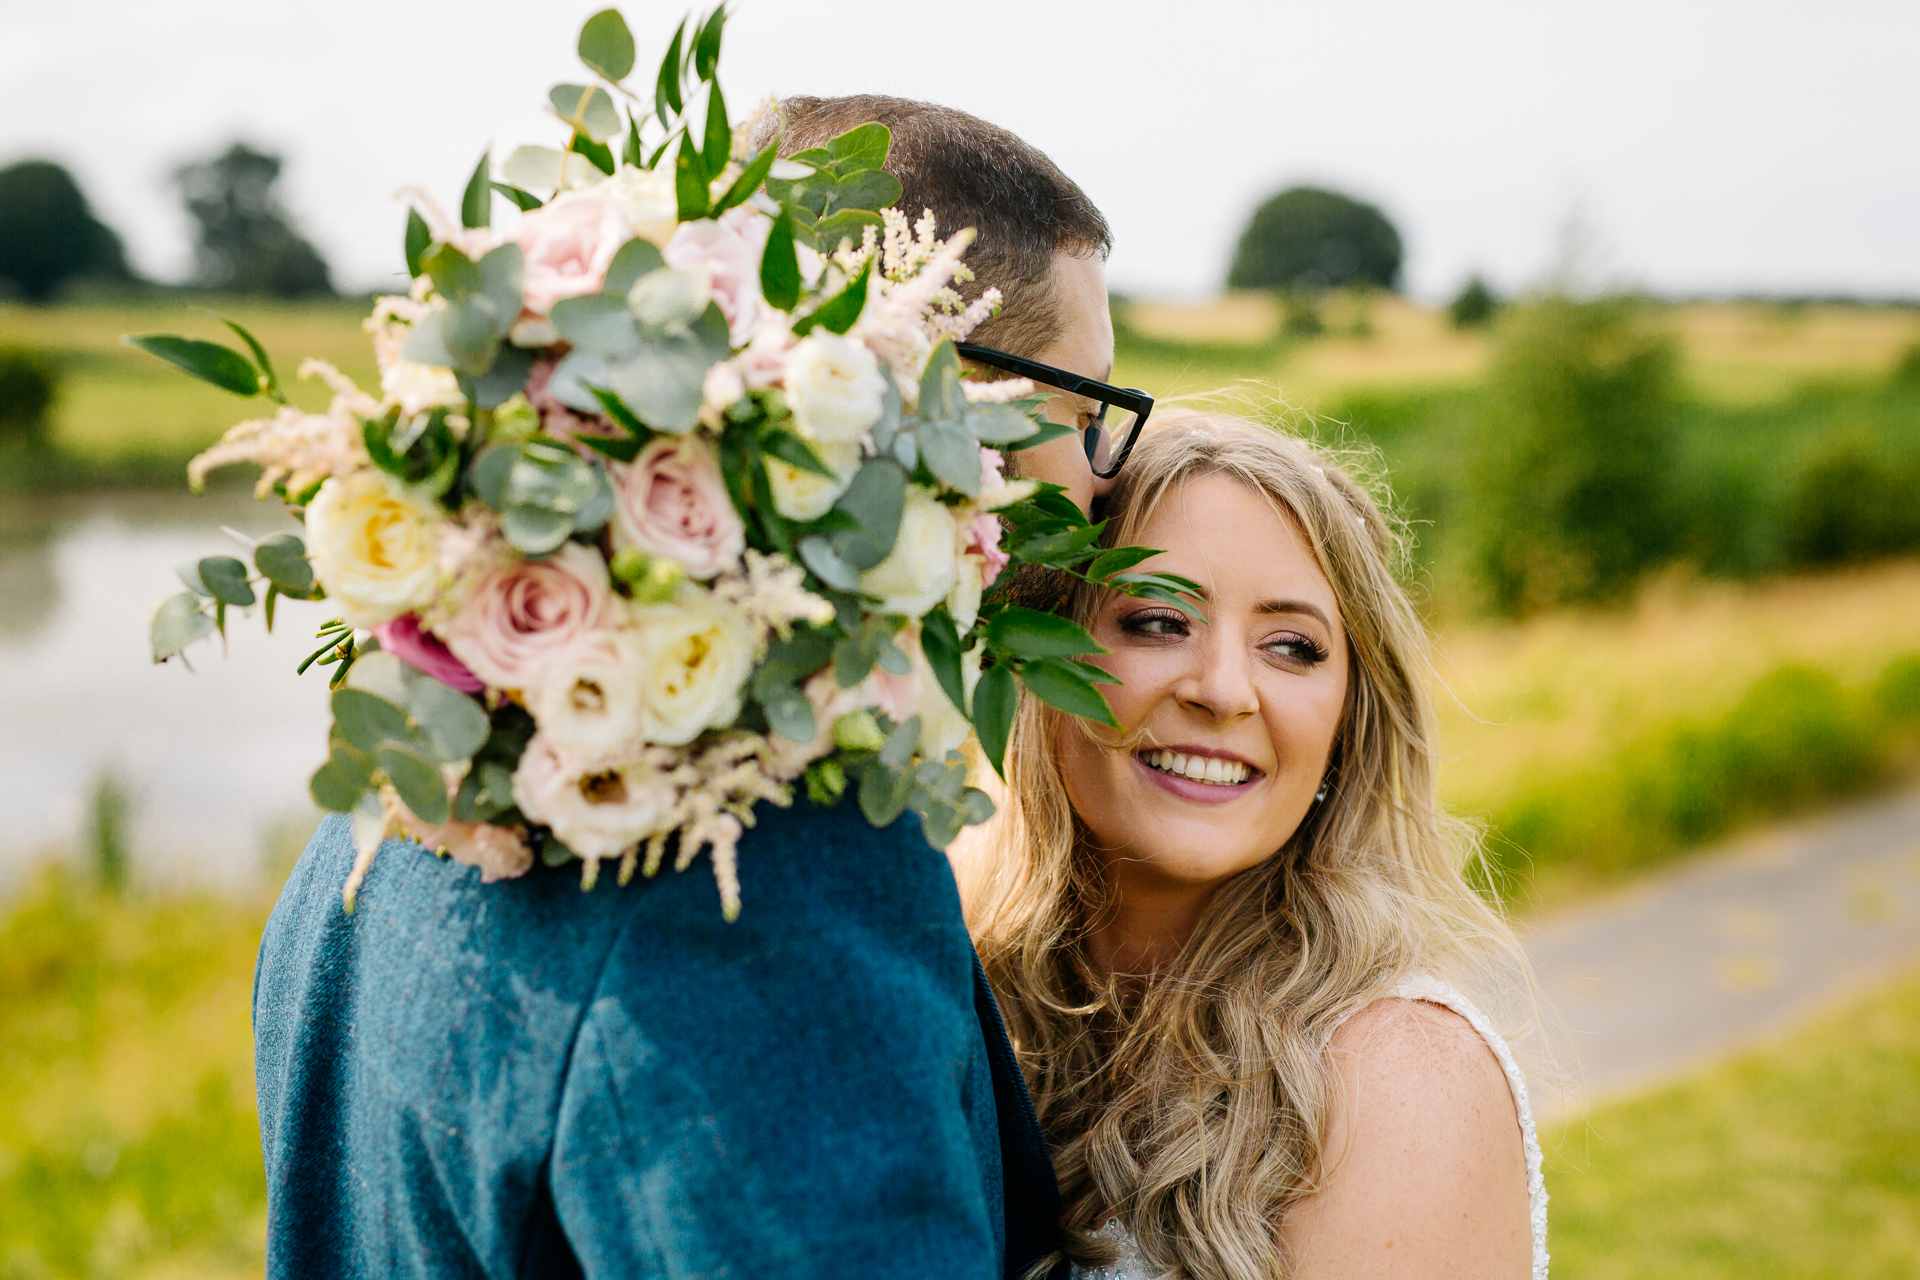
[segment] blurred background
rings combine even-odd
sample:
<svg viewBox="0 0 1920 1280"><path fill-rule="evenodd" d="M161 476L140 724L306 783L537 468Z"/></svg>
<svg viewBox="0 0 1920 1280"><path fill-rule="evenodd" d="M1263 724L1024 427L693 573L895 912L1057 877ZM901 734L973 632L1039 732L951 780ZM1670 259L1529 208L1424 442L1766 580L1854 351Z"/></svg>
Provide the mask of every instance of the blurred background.
<svg viewBox="0 0 1920 1280"><path fill-rule="evenodd" d="M886 92L947 102L1014 129L1053 155L1110 216L1118 382L1233 407L1317 436L1393 487L1417 543L1410 574L1440 642L1449 802L1489 823L1488 890L1513 906L1541 969L1573 1083L1544 1090L1556 1274L1567 1277L1920 1275L1920 427L1920 167L1912 162L1920 7L1889 3L1305 4L1228 0L1200 9L988 0L955 7L747 0L729 28L723 77L737 114L766 93ZM247 1017L255 947L278 884L316 819L304 780L324 752L325 706L311 678L291 678L325 606L282 602L271 637L255 621L184 666L146 664L146 614L177 587L171 566L291 523L232 472L189 497L184 462L253 409L116 343L128 331L226 336L204 307L252 326L286 372L316 355L372 386L368 295L402 285L400 186L418 183L452 206L479 152L556 139L543 94L575 71L572 38L595 3L399 0L266 7L229 0L86 1L0 10L0 812L0 1278L258 1274L265 1219ZM627 6L644 58L663 47L679 9Z"/></svg>

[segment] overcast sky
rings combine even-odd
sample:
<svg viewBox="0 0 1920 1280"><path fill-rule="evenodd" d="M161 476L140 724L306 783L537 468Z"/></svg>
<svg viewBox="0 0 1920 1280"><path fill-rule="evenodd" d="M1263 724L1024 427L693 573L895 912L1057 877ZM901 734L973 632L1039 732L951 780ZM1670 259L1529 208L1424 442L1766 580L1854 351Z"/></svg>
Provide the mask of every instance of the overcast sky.
<svg viewBox="0 0 1920 1280"><path fill-rule="evenodd" d="M1168 2L744 0L728 30L722 79L737 114L766 92L884 92L943 101L1013 129L1044 149L1106 210L1118 236L1109 278L1135 294L1200 297L1219 288L1238 231L1261 198L1297 181L1329 185L1379 203L1403 232L1411 292L1441 298L1476 268L1509 290L1540 276L1575 210L1620 277L1663 292L1828 292L1920 296L1920 4L1914 0L1509 2L1505 0L1172 0ZM289 158L284 199L346 286L374 286L398 269L402 213L393 191L419 181L452 205L480 149L564 137L542 111L550 84L582 75L572 51L580 21L605 0L64 0L0 0L0 165L31 154L67 162L144 272L175 279L188 269L188 231L166 179L172 166L243 137ZM679 7L629 3L643 67L656 63Z"/></svg>

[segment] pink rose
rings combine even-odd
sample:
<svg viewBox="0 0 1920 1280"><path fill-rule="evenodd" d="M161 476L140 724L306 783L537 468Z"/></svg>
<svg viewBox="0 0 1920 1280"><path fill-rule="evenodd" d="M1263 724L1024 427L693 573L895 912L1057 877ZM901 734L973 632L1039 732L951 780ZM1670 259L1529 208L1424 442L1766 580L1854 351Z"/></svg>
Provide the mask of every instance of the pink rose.
<svg viewBox="0 0 1920 1280"><path fill-rule="evenodd" d="M834 750L834 723L842 715L861 708L863 688L842 689L830 665L815 673L804 682L802 689L813 709L816 733L808 743L795 743L776 732L768 735L772 768L775 776L783 780L797 777L811 763Z"/></svg>
<svg viewBox="0 0 1920 1280"><path fill-rule="evenodd" d="M757 389L780 385L784 378L788 354L795 341L786 314L769 308L763 308L761 320L744 348L737 352L729 363L737 369L748 387Z"/></svg>
<svg viewBox="0 0 1920 1280"><path fill-rule="evenodd" d="M464 693L477 693L485 688L485 684L457 659L440 639L421 627L417 615L407 614L379 625L372 630L381 648L416 670L449 687Z"/></svg>
<svg viewBox="0 0 1920 1280"><path fill-rule="evenodd" d="M705 271L714 301L729 324L731 345L744 346L753 334L764 304L760 286L760 266L771 224L763 214L746 206L739 206L722 215L718 221L707 219L682 224L661 251L666 264L676 269Z"/></svg>
<svg viewBox="0 0 1920 1280"><path fill-rule="evenodd" d="M903 723L918 713L921 689L917 673L911 669L905 676L895 676L876 666L856 691L860 694L860 705L871 707L885 714L896 724Z"/></svg>
<svg viewBox="0 0 1920 1280"><path fill-rule="evenodd" d="M475 675L495 689L527 689L537 685L546 664L586 632L609 624L614 611L606 565L597 551L569 541L548 559L519 561L488 576L440 631L450 650Z"/></svg>
<svg viewBox="0 0 1920 1280"><path fill-rule="evenodd" d="M597 292L618 249L634 236L629 222L612 201L596 196L568 192L541 208L524 213L508 235L526 255L522 314L544 317L557 300Z"/></svg>
<svg viewBox="0 0 1920 1280"><path fill-rule="evenodd" d="M745 547L744 528L732 505L714 453L701 439L689 436L655 438L628 466L613 465L616 493L613 524L614 544L678 561L693 578L709 578L737 563Z"/></svg>
<svg viewBox="0 0 1920 1280"><path fill-rule="evenodd" d="M962 554L978 555L986 562L982 581L989 586L1010 561L1010 554L1002 548L1003 523L997 515L987 512L976 514L961 525Z"/></svg>

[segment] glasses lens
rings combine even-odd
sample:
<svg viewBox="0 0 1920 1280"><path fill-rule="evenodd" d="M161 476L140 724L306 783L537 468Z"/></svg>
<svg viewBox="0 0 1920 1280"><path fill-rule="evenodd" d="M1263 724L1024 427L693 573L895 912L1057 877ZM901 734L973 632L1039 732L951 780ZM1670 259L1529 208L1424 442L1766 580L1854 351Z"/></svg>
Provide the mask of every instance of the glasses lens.
<svg viewBox="0 0 1920 1280"><path fill-rule="evenodd" d="M1103 472L1109 469L1136 429L1138 414L1109 404L1104 415L1103 425L1089 429L1089 460L1095 472Z"/></svg>

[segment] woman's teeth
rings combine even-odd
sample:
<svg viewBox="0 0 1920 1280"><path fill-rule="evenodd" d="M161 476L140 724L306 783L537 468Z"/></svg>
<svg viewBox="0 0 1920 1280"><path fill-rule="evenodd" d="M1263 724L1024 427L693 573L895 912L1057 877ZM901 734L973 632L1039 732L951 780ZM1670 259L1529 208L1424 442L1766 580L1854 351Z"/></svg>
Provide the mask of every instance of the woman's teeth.
<svg viewBox="0 0 1920 1280"><path fill-rule="evenodd" d="M1241 762L1214 757L1208 757L1164 750L1153 750L1141 753L1141 757L1150 767L1200 782L1219 785L1238 785L1247 781L1251 773L1250 767Z"/></svg>

